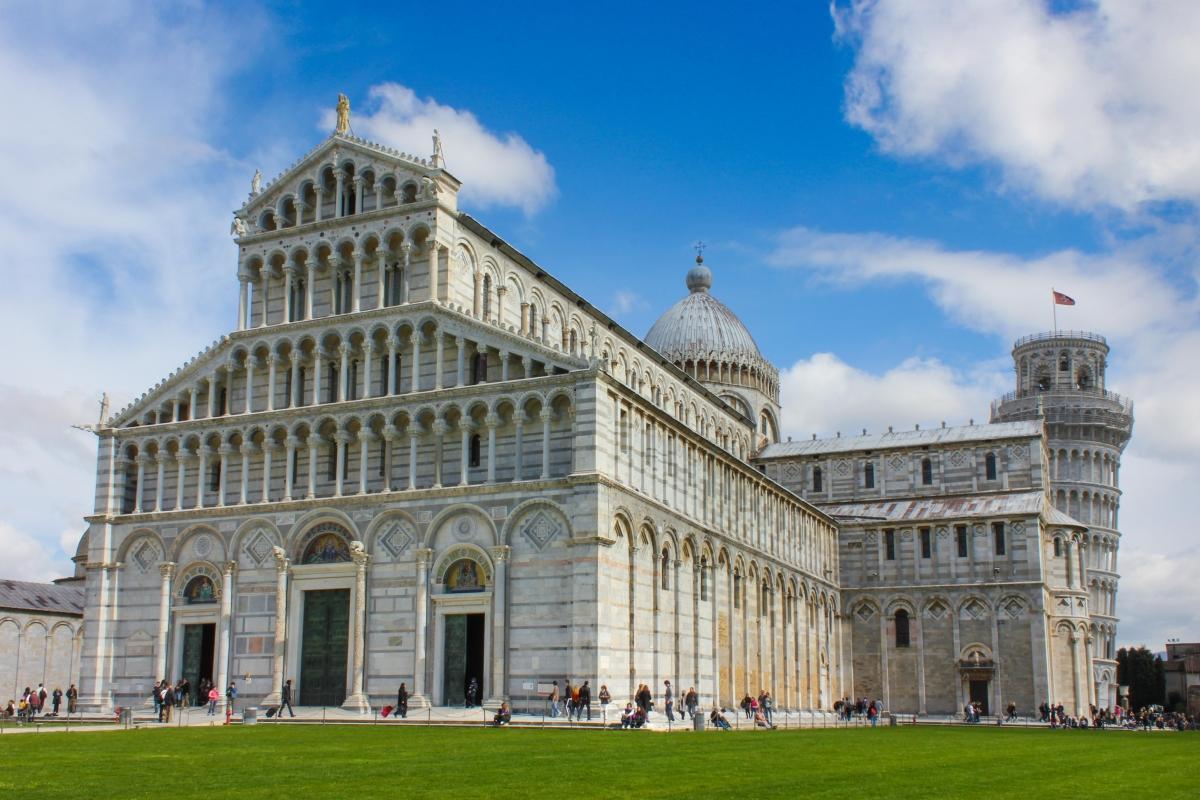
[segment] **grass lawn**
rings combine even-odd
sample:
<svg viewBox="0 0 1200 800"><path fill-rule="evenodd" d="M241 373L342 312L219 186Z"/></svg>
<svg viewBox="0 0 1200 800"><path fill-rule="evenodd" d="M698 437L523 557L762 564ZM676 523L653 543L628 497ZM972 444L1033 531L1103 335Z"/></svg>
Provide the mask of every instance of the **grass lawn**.
<svg viewBox="0 0 1200 800"><path fill-rule="evenodd" d="M1140 733L932 727L658 735L650 732L372 727L262 726L121 731L109 733L14 735L0 737L0 798L221 798L492 797L678 797L963 798L1115 797L1196 798L1200 781L1200 734Z"/></svg>

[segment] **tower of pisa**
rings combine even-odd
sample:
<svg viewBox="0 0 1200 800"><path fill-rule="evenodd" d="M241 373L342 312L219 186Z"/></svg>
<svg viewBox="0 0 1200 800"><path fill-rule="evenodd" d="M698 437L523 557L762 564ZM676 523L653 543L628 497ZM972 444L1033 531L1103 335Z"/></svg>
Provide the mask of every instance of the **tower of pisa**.
<svg viewBox="0 0 1200 800"><path fill-rule="evenodd" d="M992 403L991 420L997 422L1044 418L1046 429L1046 445L1049 457L1050 495L1055 507L1089 527L1085 540L1083 587L1087 589L1090 626L1089 651L1097 706L1116 706L1115 632L1118 621L1116 605L1118 578L1120 457L1132 434L1133 402L1105 388L1105 373L1109 348L1103 336L1083 331L1056 331L1019 338L1012 351L1016 373L1016 390Z"/></svg>

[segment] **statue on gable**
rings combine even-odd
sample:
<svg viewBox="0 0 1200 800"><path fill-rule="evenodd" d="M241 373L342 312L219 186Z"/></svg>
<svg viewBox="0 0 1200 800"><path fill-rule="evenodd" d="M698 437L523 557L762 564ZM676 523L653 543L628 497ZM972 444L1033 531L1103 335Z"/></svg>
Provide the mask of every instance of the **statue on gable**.
<svg viewBox="0 0 1200 800"><path fill-rule="evenodd" d="M439 191L437 182L428 176L422 177L423 192L425 197L430 198L435 198Z"/></svg>
<svg viewBox="0 0 1200 800"><path fill-rule="evenodd" d="M336 109L337 115L337 120L334 135L345 135L349 132L350 104L348 98L343 94L339 93Z"/></svg>
<svg viewBox="0 0 1200 800"><path fill-rule="evenodd" d="M262 176L260 170L256 169L252 178L251 193L251 197L256 196L261 193L262 185Z"/></svg>
<svg viewBox="0 0 1200 800"><path fill-rule="evenodd" d="M431 165L436 168L442 167L444 163L444 157L441 138L438 129L434 129L433 136L433 151L431 159Z"/></svg>
<svg viewBox="0 0 1200 800"><path fill-rule="evenodd" d="M248 230L245 220L240 217L235 217L231 225L230 235L240 238L247 234Z"/></svg>

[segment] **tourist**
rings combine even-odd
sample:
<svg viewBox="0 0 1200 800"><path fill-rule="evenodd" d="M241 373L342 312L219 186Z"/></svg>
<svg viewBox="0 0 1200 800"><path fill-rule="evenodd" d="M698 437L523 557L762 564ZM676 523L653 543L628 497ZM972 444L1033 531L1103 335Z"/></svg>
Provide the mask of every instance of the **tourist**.
<svg viewBox="0 0 1200 800"><path fill-rule="evenodd" d="M664 704L665 712L667 716L668 722L674 722L674 708L673 691L669 680L664 680Z"/></svg>
<svg viewBox="0 0 1200 800"><path fill-rule="evenodd" d="M66 693L66 696L68 704L68 714L75 713L77 704L78 691L73 683L71 683Z"/></svg>
<svg viewBox="0 0 1200 800"><path fill-rule="evenodd" d="M292 706L292 679L286 679L281 689L281 702L277 713L279 717L282 717L283 711L286 708L293 719L295 717L294 710Z"/></svg>
<svg viewBox="0 0 1200 800"><path fill-rule="evenodd" d="M868 718L872 727L877 727L878 717L878 709L875 703L871 703L868 709Z"/></svg>
<svg viewBox="0 0 1200 800"><path fill-rule="evenodd" d="M602 684L599 693L598 698L602 706L602 709L606 715L606 706L611 703L611 695L606 685Z"/></svg>
<svg viewBox="0 0 1200 800"><path fill-rule="evenodd" d="M406 683L401 682L398 693L398 700L396 710L396 715L400 718L405 719L407 715L409 699L409 694L406 687Z"/></svg>
<svg viewBox="0 0 1200 800"><path fill-rule="evenodd" d="M591 690L589 681L586 679L579 689L579 697L577 711L577 720L582 718L584 710L586 710L586 720L590 721Z"/></svg>
<svg viewBox="0 0 1200 800"><path fill-rule="evenodd" d="M718 730L732 730L732 727L724 715L724 708L718 709L715 705L710 715L710 721Z"/></svg>
<svg viewBox="0 0 1200 800"><path fill-rule="evenodd" d="M493 725L497 727L509 724L511 721L511 711L507 702L502 702L500 708L494 716L493 721Z"/></svg>
<svg viewBox="0 0 1200 800"><path fill-rule="evenodd" d="M44 711L48 694L42 683L38 683L37 700L37 708L40 713L44 713Z"/></svg>
<svg viewBox="0 0 1200 800"><path fill-rule="evenodd" d="M1006 721L1015 722L1017 718L1016 711L1016 703L1010 701L1006 708Z"/></svg>
<svg viewBox="0 0 1200 800"><path fill-rule="evenodd" d="M192 705L190 698L190 681L185 677L181 677L176 686L176 705L181 708Z"/></svg>
<svg viewBox="0 0 1200 800"><path fill-rule="evenodd" d="M152 697L154 708L154 712L159 722L162 722L162 686L161 681L153 683L152 692Z"/></svg>
<svg viewBox="0 0 1200 800"><path fill-rule="evenodd" d="M639 693L639 706L643 713L647 718L652 708L653 703L651 691L648 685L643 684Z"/></svg>
<svg viewBox="0 0 1200 800"><path fill-rule="evenodd" d="M766 717L761 706L757 706L757 702L755 702L754 715L754 720L755 726L770 729L774 729L775 727Z"/></svg>
<svg viewBox="0 0 1200 800"><path fill-rule="evenodd" d="M689 718L694 718L698 708L698 696L693 687L689 687L684 699L685 707Z"/></svg>
<svg viewBox="0 0 1200 800"><path fill-rule="evenodd" d="M621 728L624 729L631 727L635 713L634 707L632 702L628 702L622 712L620 720Z"/></svg>
<svg viewBox="0 0 1200 800"><path fill-rule="evenodd" d="M547 698L547 703L549 710L550 717L553 719L558 717L560 712L558 705L560 698L559 689L557 680L552 681L552 688Z"/></svg>
<svg viewBox="0 0 1200 800"><path fill-rule="evenodd" d="M571 719L573 708L573 690L569 679L564 680L564 690L562 696L563 707L568 721Z"/></svg>
<svg viewBox="0 0 1200 800"><path fill-rule="evenodd" d="M164 679L161 692L162 700L162 708L163 714L160 722L170 723L171 719L171 713L174 702L174 693L172 688L168 682Z"/></svg>
<svg viewBox="0 0 1200 800"><path fill-rule="evenodd" d="M212 686L209 690L207 695L208 707L208 716L215 716L217 704L220 698L220 694L215 686Z"/></svg>
<svg viewBox="0 0 1200 800"><path fill-rule="evenodd" d="M748 719L752 719L751 706L751 698L748 693L742 700L739 707L742 709L744 716Z"/></svg>
<svg viewBox="0 0 1200 800"><path fill-rule="evenodd" d="M773 717L773 702L770 693L764 690L759 700L759 704L762 710L764 716L769 724L774 728Z"/></svg>
<svg viewBox="0 0 1200 800"><path fill-rule="evenodd" d="M233 713L238 692L235 682L231 681L226 691L225 695L227 702L227 717Z"/></svg>
<svg viewBox="0 0 1200 800"><path fill-rule="evenodd" d="M475 677L472 676L466 688L466 707L468 708L475 707L479 691L479 686Z"/></svg>
<svg viewBox="0 0 1200 800"><path fill-rule="evenodd" d="M63 693L61 689L56 687L51 695L52 703L52 712L55 717L59 715L61 703L63 698Z"/></svg>
<svg viewBox="0 0 1200 800"><path fill-rule="evenodd" d="M16 713L15 701L11 699L7 705L4 710L3 715L4 719L11 719Z"/></svg>

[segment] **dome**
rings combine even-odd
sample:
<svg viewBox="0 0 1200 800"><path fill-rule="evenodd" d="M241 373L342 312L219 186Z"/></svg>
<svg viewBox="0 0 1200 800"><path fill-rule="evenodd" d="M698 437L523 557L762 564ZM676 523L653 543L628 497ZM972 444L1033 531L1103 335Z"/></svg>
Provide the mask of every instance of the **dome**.
<svg viewBox="0 0 1200 800"><path fill-rule="evenodd" d="M712 285L712 273L703 263L702 258L697 258L697 265L687 273L686 284L690 293L665 312L649 330L644 341L664 356L682 366L688 362L716 362L758 369L768 366L749 331L732 311L709 292Z"/></svg>

